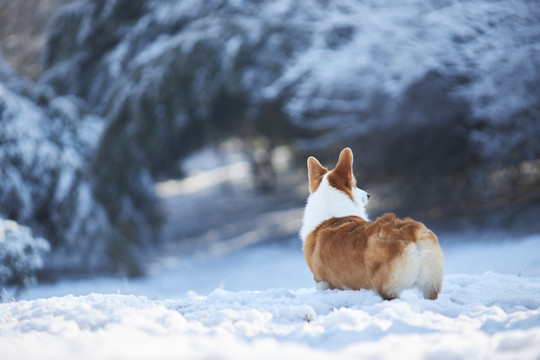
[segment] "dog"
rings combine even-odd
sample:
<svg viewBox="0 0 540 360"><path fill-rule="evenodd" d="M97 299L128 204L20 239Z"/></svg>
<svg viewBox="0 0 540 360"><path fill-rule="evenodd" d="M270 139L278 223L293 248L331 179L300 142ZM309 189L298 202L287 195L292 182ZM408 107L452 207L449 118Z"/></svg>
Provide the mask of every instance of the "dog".
<svg viewBox="0 0 540 360"><path fill-rule="evenodd" d="M404 289L418 288L425 299L435 300L441 289L444 272L444 255L435 234L422 223L409 218L399 219L392 213L388 213L373 221L368 221L365 208L371 195L356 187L356 180L353 174L353 155L350 148L345 148L340 154L336 167L331 171L324 167L313 157L309 157L307 163L310 194L305 208L300 235L302 239L305 258L319 289L337 289L346 290L373 289L385 300L395 300Z"/></svg>

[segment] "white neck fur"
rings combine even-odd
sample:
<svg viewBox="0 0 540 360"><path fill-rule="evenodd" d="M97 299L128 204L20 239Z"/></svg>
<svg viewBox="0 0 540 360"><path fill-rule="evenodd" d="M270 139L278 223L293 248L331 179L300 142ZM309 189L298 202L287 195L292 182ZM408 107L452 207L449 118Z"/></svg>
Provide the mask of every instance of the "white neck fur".
<svg viewBox="0 0 540 360"><path fill-rule="evenodd" d="M304 213L302 226L300 233L303 243L309 234L313 231L323 222L334 217L338 218L350 216L358 216L366 220L368 220L364 205L359 201L355 195L355 202L343 192L331 186L328 181L326 174L320 184L318 189L308 197ZM353 192L362 191L358 189L353 189Z"/></svg>

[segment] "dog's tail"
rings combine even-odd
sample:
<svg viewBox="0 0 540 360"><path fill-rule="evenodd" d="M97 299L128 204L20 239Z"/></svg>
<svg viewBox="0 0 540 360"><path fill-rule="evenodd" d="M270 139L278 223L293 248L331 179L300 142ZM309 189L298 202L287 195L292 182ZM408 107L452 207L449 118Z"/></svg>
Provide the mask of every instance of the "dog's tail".
<svg viewBox="0 0 540 360"><path fill-rule="evenodd" d="M397 237L390 239L381 237L379 233L375 235L368 242L368 246L365 253L365 260L367 272L373 288L378 292L381 297L388 300L396 298L405 289L417 287L426 299L436 299L441 289L444 272L444 256L435 234L423 226L416 234L413 239L405 240Z"/></svg>
<svg viewBox="0 0 540 360"><path fill-rule="evenodd" d="M422 293L425 298L433 300L437 298L442 286L445 262L444 255L435 234L431 231L427 229L424 233L422 233L416 244L417 246L421 264L416 282L416 285Z"/></svg>

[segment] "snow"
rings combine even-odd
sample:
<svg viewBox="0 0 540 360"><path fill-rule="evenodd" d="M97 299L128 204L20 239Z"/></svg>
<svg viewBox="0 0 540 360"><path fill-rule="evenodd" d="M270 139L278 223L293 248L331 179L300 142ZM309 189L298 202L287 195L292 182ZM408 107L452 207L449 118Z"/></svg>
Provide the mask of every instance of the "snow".
<svg viewBox="0 0 540 360"><path fill-rule="evenodd" d="M165 197L182 194L185 195L196 193L205 190L215 188L224 184L234 184L240 186L244 185L245 180L250 177L250 168L249 159L246 154L240 152L240 141L232 140L224 143L218 150L207 148L195 152L183 160L181 168L186 175L185 179L177 180L170 180L158 183L156 187L156 191L160 196Z"/></svg>
<svg viewBox="0 0 540 360"><path fill-rule="evenodd" d="M286 357L293 358L308 356L315 359L344 358L391 358L397 356L408 358L509 358L532 359L540 357L540 253L540 235L489 243L482 239L465 243L450 235L440 237L446 256L447 270L441 294L434 302L411 290L404 292L398 300L384 301L373 291L316 290L304 260L299 240L257 246L218 257L190 258L163 258L156 262L147 278L136 280L106 278L39 285L26 291L18 301L0 304L0 345L5 359L56 358L167 358L176 357L229 359Z"/></svg>

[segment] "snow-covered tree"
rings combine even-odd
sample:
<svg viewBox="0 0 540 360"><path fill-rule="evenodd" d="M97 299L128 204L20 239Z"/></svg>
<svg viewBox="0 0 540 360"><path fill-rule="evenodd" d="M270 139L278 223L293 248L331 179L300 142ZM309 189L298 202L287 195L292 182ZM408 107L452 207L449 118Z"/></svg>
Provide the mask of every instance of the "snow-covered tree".
<svg viewBox="0 0 540 360"><path fill-rule="evenodd" d="M35 283L35 271L41 269L44 264L44 256L50 249L50 245L45 239L33 236L31 230L25 226L21 226L15 222L10 220L0 219L0 289L6 285L13 285L22 288ZM0 300L2 295L0 292Z"/></svg>
<svg viewBox="0 0 540 360"><path fill-rule="evenodd" d="M125 232L117 218L112 217L113 212L95 195L97 182L90 166L98 142L103 132L103 119L86 111L84 102L71 95L58 96L47 86L31 84L13 72L2 60L0 66L0 216L28 226L37 234L49 240L52 249L45 266L47 270L71 269L84 272L100 270L114 270L129 273L140 272L141 268L135 259L136 247L141 235L135 231ZM130 219L134 211L123 209L122 217ZM124 241L123 253L116 253L120 241ZM145 219L138 218L139 224L146 224Z"/></svg>
<svg viewBox="0 0 540 360"><path fill-rule="evenodd" d="M358 156L355 162L365 180L408 183L401 193L419 196L436 182L438 192L451 202L461 198L453 195L478 196L496 170L539 159L540 53L539 29L540 7L537 1L384 0L322 0L257 2L252 0L224 1L81 0L63 8L50 23L42 81L63 94L74 94L87 99L93 110L108 121L95 165L104 180L120 189L129 187L135 178L145 182L177 174L176 161L199 146L232 133L242 136L262 134L295 142L298 148L319 155L350 145ZM433 207L441 198L429 197ZM110 168L117 169L117 174L105 173Z"/></svg>

